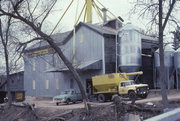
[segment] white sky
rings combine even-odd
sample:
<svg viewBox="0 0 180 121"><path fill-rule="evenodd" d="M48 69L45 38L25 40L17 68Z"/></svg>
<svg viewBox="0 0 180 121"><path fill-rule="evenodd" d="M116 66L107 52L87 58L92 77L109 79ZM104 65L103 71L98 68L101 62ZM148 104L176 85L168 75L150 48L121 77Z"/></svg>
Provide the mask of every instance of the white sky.
<svg viewBox="0 0 180 121"><path fill-rule="evenodd" d="M100 2L114 14L117 16L121 16L125 21L125 23L130 22L139 27L143 28L146 26L142 24L143 22L138 19L137 16L132 17L134 18L128 19L129 15L128 11L132 8L132 4L130 4L130 0L99 0ZM58 29L60 29L62 31L66 31L72 29L75 22L76 9L78 1L79 1L78 13L80 13L81 10L85 0L75 0L73 4L67 13L62 20L60 24ZM70 2L72 0L60 0L56 5L56 11L52 11L54 12L49 16L48 20L50 21L50 26L48 27L52 28L53 27L52 25L56 24L58 20L61 16ZM96 23L100 21L98 20L101 20L97 15L95 11L93 13L94 18L93 19L93 23ZM80 20L83 21L83 19ZM112 17L113 19L113 16Z"/></svg>
<svg viewBox="0 0 180 121"><path fill-rule="evenodd" d="M143 29L146 29L145 20L138 18L138 16L136 15L132 16L134 17L129 18L129 13L130 9L134 6L129 2L134 0L99 0L101 3L113 13L117 16L121 16L124 20L125 21L124 23L130 22L134 25ZM70 30L73 28L75 21L75 15L78 1L79 1L78 13L80 13L81 10L84 2L85 0L74 0L73 4L67 13L62 20L57 29L55 32L62 32ZM55 9L49 16L44 28L46 32L47 31L52 30L55 25L59 19L62 15L62 14L65 10L69 4L71 0L58 0L57 5L56 3ZM94 14L93 23L95 23L99 22L100 18L98 18L94 10L93 16ZM172 33L169 40L168 38L168 42L172 37ZM167 26L167 28L172 28L168 26ZM83 20L82 18L81 21Z"/></svg>
<svg viewBox="0 0 180 121"><path fill-rule="evenodd" d="M133 8L133 6L132 1L136 1L134 0L98 0L99 1L109 10L118 17L119 16L120 16L124 19L124 23L126 23L130 22L134 25L145 30L147 29L146 23L149 22L147 19L139 18L139 15L131 15L131 19L129 13L131 8ZM70 30L72 30L75 22L76 11L77 5L78 7L78 13L80 13L80 12L83 7L85 0L79 0L74 0L74 1L72 5L65 16L63 18L59 25L54 33L58 32L62 32ZM46 29L47 27L47 31L52 30L59 19L62 15L62 14L65 10L71 1L72 0L59 0L55 7L55 9L48 18L49 24L48 22L45 28ZM164 37L166 41L172 41L172 37L173 35L168 31L174 31L174 27L170 26L172 25L167 25L165 33L163 34L167 35ZM93 23L98 23L103 21L97 15L96 11L93 11ZM107 14L113 18L111 19L115 18L109 14ZM94 0L97 4L101 7L96 1L96 0ZM81 21L83 21L83 17L82 16ZM179 13L175 14L178 15L178 14ZM79 1L79 5L78 2L78 1Z"/></svg>

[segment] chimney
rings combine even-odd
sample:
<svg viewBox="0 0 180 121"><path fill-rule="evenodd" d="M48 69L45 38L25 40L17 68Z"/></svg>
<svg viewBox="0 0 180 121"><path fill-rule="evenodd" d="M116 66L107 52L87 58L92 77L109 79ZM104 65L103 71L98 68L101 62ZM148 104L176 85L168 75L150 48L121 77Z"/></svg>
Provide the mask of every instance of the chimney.
<svg viewBox="0 0 180 121"><path fill-rule="evenodd" d="M107 9L106 8L102 8L103 15L104 19L103 18L103 23L104 25L107 21Z"/></svg>

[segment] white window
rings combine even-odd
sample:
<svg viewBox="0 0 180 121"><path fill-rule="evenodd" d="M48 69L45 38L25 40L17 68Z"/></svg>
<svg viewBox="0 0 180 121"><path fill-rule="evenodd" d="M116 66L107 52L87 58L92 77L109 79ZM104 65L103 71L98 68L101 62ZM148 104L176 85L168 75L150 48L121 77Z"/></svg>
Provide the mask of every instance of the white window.
<svg viewBox="0 0 180 121"><path fill-rule="evenodd" d="M56 79L56 88L57 90L61 87L60 86L59 84L60 84L58 79Z"/></svg>
<svg viewBox="0 0 180 121"><path fill-rule="evenodd" d="M32 86L34 87L32 87L34 91L36 88L36 80L34 80L32 81L33 85Z"/></svg>
<svg viewBox="0 0 180 121"><path fill-rule="evenodd" d="M45 87L45 89L49 89L49 80L46 80Z"/></svg>
<svg viewBox="0 0 180 121"><path fill-rule="evenodd" d="M83 34L80 34L80 43L83 43L84 42L84 38Z"/></svg>
<svg viewBox="0 0 180 121"><path fill-rule="evenodd" d="M34 59L32 62L32 70L35 71L36 69L36 64Z"/></svg>

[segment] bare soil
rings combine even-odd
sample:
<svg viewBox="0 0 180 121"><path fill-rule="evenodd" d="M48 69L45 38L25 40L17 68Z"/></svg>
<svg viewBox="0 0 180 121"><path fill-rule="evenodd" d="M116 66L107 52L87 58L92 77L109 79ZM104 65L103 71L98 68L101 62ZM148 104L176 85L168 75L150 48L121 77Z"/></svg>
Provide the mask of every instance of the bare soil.
<svg viewBox="0 0 180 121"><path fill-rule="evenodd" d="M117 119L117 114L115 108L115 104L112 102L101 103L95 102L91 102L90 113L90 115L86 115L86 113L84 109L84 105L81 101L75 104L65 105L67 104L62 104L58 106L52 102L52 99L37 98L31 97L27 97L25 103L31 104L35 104L34 108L26 106L26 108L12 105L10 108L0 105L4 108L0 108L0 121L52 121L62 121L66 120L67 121L71 119L73 117L77 117L76 120L79 121L79 120L84 121L116 121ZM147 99L140 100L140 99L136 101L136 105L139 107L145 107L149 101L150 103L154 105L152 106L150 107L155 109L153 111L137 109L133 108L129 109L127 109L125 113L129 113L133 114L138 115L143 119L147 119L148 118L159 114L162 113L162 105L160 92L156 90L157 91L151 91ZM176 108L180 106L180 92L176 90L170 90L172 91L168 91L168 98L170 102L170 108ZM61 116L62 119L56 119L50 120L49 116L50 117L54 117L60 114L62 114L72 110L72 112L65 115ZM15 105L19 105L23 103L15 103ZM126 103L131 103L127 101ZM123 115L125 114L120 114Z"/></svg>

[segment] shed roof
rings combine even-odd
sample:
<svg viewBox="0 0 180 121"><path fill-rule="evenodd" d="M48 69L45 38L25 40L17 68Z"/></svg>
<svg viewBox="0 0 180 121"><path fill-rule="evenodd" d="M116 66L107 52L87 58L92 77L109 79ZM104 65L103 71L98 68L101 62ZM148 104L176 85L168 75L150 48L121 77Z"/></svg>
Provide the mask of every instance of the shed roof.
<svg viewBox="0 0 180 121"><path fill-rule="evenodd" d="M47 48L51 46L44 40L40 40L39 42L34 44L26 49L26 52L36 50L42 48ZM60 45L64 43L63 42L68 35L69 35L71 31L66 31L68 32L61 33L57 33L52 35L52 38L56 41L54 42Z"/></svg>
<svg viewBox="0 0 180 121"><path fill-rule="evenodd" d="M74 68L77 70L87 70L91 69L94 70L98 69L102 69L102 65L101 67L102 63L102 60L98 59L99 60L91 60L83 62L77 65L74 65ZM62 68L55 67L51 68L45 71L48 72L61 72L68 71L70 70L66 67Z"/></svg>
<svg viewBox="0 0 180 121"><path fill-rule="evenodd" d="M80 22L76 27L75 31L76 29L76 33L82 25L83 26L84 26L99 34L104 35L115 35L116 31L116 30L109 27L103 26L104 25L90 24L82 22ZM57 33L53 35L52 34L52 38L56 41L54 42L60 45L62 45L66 43L73 35L73 30L70 31L62 33ZM32 51L42 48L46 48L50 47L48 43L46 41L42 40L41 41L37 43L26 49L26 52L31 51Z"/></svg>
<svg viewBox="0 0 180 121"><path fill-rule="evenodd" d="M110 35L115 36L117 32L117 30L110 27L105 26L96 24L93 24L81 22L76 26L76 29L75 27L76 33L82 26L86 27L91 30L97 33L98 34L103 35L101 36ZM52 37L58 45L63 45L71 39L73 35L73 30L70 31L69 31L62 33L57 33L53 35L52 36ZM41 49L49 48L50 46L46 41L42 40L38 43L37 43L26 49L26 52L31 51L33 51ZM157 38L154 38L147 35L145 35L141 33L142 41L143 42L149 42L157 44Z"/></svg>
<svg viewBox="0 0 180 121"><path fill-rule="evenodd" d="M79 27L84 26L97 33L103 36L106 35L116 35L116 30L112 28L108 27L102 25L92 24L81 22L76 26L76 29L75 27L76 32L81 28ZM73 35L73 29L71 32L64 41L63 43L66 43Z"/></svg>

